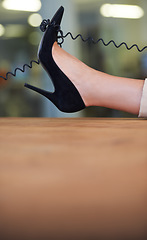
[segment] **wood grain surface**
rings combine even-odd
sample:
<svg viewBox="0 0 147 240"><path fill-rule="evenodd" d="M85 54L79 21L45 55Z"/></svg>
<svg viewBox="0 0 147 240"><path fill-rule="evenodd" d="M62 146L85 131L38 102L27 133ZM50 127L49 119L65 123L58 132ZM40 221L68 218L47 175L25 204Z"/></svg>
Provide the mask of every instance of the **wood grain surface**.
<svg viewBox="0 0 147 240"><path fill-rule="evenodd" d="M68 118L57 119L51 118L0 118L0 239L34 239L38 240L55 239L87 239L91 240L96 239L128 239L132 240L137 239L141 240L147 239L147 121L142 119L134 119Z"/></svg>

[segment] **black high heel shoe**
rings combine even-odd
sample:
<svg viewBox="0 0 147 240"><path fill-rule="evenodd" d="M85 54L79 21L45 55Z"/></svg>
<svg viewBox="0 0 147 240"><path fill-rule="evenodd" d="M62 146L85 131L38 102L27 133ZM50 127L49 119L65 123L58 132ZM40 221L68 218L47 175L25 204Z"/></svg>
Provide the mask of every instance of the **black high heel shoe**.
<svg viewBox="0 0 147 240"><path fill-rule="evenodd" d="M42 65L49 75L50 76L56 90L52 93L25 83L25 87L26 87L35 91L41 94L50 100L60 111L70 113L79 111L85 108L85 105L77 89L67 76L65 75L57 65L54 60L52 56L52 48L55 41L57 41L57 37L58 33L60 30L60 25L62 18L64 10L65 9L61 6L58 10L50 22L48 19L48 26L43 29L45 32L40 44L38 52L38 56L40 61Z"/></svg>

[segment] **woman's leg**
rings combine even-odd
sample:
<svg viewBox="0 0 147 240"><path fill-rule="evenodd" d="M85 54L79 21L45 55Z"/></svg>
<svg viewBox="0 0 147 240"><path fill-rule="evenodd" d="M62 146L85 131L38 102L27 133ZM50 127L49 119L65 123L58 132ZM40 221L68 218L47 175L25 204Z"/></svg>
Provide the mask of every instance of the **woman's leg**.
<svg viewBox="0 0 147 240"><path fill-rule="evenodd" d="M139 112L140 105L142 93L144 82L144 80L133 79L113 76L93 69L89 67L82 62L65 51L61 48L55 43L52 51L53 57L55 61L59 67L72 82L76 87L78 89L81 96L86 106L101 106L105 107L124 111L129 112L134 114L138 114Z"/></svg>

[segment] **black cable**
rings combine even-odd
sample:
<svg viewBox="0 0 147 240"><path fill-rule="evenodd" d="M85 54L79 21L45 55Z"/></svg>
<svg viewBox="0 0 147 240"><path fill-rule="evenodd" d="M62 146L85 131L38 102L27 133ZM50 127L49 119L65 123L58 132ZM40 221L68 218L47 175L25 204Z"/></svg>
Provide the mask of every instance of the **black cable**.
<svg viewBox="0 0 147 240"><path fill-rule="evenodd" d="M32 63L35 63L39 65L40 61L38 60L39 61L32 60L30 63L30 65L26 64L24 64L22 69L17 67L14 71L14 73L10 72L8 72L6 73L6 77L0 76L0 78L4 78L2 79L7 80L8 79L8 75L16 76L16 73L18 70L22 72L25 72L26 67L30 68L31 70L32 66Z"/></svg>
<svg viewBox="0 0 147 240"><path fill-rule="evenodd" d="M146 46L141 49L139 48L137 44L134 44L131 46L129 48L126 42L123 42L118 45L116 44L114 40L110 40L107 44L102 38L100 38L96 41L91 37L89 37L86 39L85 40L81 34L79 34L75 37L73 36L71 32L69 32L65 35L63 35L63 33L61 29L60 30L60 26L56 25L54 26L57 27L57 30L60 35L60 36L57 37L58 43L61 47L63 43L65 38L66 38L69 34L72 40L76 40L79 36L83 42L91 41L94 44L99 44L97 43L102 42L104 46L107 46L111 44L112 43L116 48L120 48L123 44L125 46L127 50L131 50L134 46L140 52L144 51L147 47L147 46ZM25 68L28 67L28 68L32 68L32 63L34 63L39 64L40 62L39 60L35 61L36 60L32 60L30 63L30 65L26 64L24 64L22 69L20 68L16 68L14 71L14 73L10 72L8 72L6 73L6 77L0 76L0 78L4 78L2 79L7 80L9 75L16 76L16 73L18 70L22 72L25 72ZM41 31L44 32L46 31L47 26L51 25L49 24L53 24L55 23L51 23L49 19L46 20L44 19L41 24L40 27ZM61 39L61 41L58 40Z"/></svg>
<svg viewBox="0 0 147 240"><path fill-rule="evenodd" d="M58 39L62 39L62 43L64 42L64 38L66 38L69 34L70 36L72 39L72 40L76 40L79 36L83 42L87 42L88 41L93 43L94 44L99 44L97 43L102 42L104 46L107 46L111 44L112 42L116 48L120 48L122 45L126 45L125 46L127 50L131 50L134 47L136 47L139 52L140 52L144 51L147 47L147 46L146 46L141 49L139 48L137 44L134 44L131 46L129 48L126 42L123 42L118 45L116 44L114 40L110 40L108 43L104 43L106 42L101 38L100 37L97 41L93 41L95 40L91 37L89 37L85 39L83 37L81 34L79 34L75 37L74 38L71 32L69 32L65 35L62 35L58 37Z"/></svg>

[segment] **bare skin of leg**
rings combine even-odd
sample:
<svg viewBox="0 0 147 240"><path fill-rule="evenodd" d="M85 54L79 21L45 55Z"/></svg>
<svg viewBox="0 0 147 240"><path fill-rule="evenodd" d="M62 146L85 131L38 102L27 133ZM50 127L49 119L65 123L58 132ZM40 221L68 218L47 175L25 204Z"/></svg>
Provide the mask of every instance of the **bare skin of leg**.
<svg viewBox="0 0 147 240"><path fill-rule="evenodd" d="M142 93L144 82L144 80L135 79L119 77L110 75L93 69L88 66L82 62L59 47L57 43L54 43L52 50L52 53L54 60L58 66L72 82L78 90L86 106L100 106L120 110L128 112L135 114L139 113L140 104Z"/></svg>

